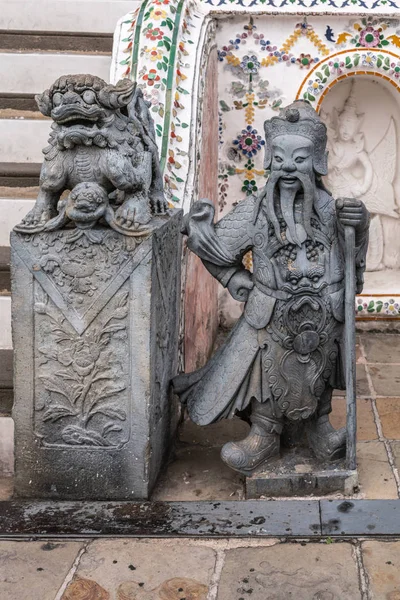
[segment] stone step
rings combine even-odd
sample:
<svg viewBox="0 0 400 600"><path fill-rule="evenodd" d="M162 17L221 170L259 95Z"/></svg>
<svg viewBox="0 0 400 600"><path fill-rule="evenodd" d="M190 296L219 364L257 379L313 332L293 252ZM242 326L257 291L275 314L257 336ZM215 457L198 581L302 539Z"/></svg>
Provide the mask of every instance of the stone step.
<svg viewBox="0 0 400 600"><path fill-rule="evenodd" d="M30 31L35 32L70 32L113 33L118 20L129 12L135 10L139 3L134 0L37 0L30 2L24 0L12 0L2 4L0 15L0 30Z"/></svg>
<svg viewBox="0 0 400 600"><path fill-rule="evenodd" d="M0 296L4 297L9 296L11 292L10 271L10 233L14 226L19 223L29 210L33 207L37 193L38 188L25 188L25 197L21 197L21 189L0 188L8 192L19 191L18 195L14 194L7 197L0 197ZM2 324L0 321L0 328Z"/></svg>
<svg viewBox="0 0 400 600"><path fill-rule="evenodd" d="M17 119L0 119L0 138L3 142L0 146L0 163L41 163L43 158L42 149L48 145L48 140L50 132L51 120ZM0 185L5 185L3 181Z"/></svg>
<svg viewBox="0 0 400 600"><path fill-rule="evenodd" d="M29 199L15 198L0 198L0 247L9 247L9 239L10 233L14 226L17 225L33 206L35 202L34 198ZM2 267L0 261L0 270Z"/></svg>
<svg viewBox="0 0 400 600"><path fill-rule="evenodd" d="M79 73L89 73L100 77L108 81L111 59L110 55L70 54L40 53L13 53L1 52L0 57L0 95L19 96L32 98L34 94L44 92L60 75Z"/></svg>
<svg viewBox="0 0 400 600"><path fill-rule="evenodd" d="M30 190L39 185L39 178L41 166L41 163L22 163L0 162L0 191L6 189L14 190L13 194L6 194L12 198L25 197L23 190ZM0 121L0 128L1 126L1 119Z"/></svg>
<svg viewBox="0 0 400 600"><path fill-rule="evenodd" d="M0 296L0 349L12 349L11 326L11 296Z"/></svg>
<svg viewBox="0 0 400 600"><path fill-rule="evenodd" d="M50 32L33 33L30 31L5 30L0 32L0 51L5 52L53 52L99 54L107 54L111 55L112 50L113 38L112 33L87 33L59 32L58 33Z"/></svg>

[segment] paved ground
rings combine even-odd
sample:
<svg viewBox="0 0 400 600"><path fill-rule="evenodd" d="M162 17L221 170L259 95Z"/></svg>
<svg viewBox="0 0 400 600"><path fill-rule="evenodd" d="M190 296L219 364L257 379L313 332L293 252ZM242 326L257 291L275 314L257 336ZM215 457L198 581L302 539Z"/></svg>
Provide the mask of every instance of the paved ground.
<svg viewBox="0 0 400 600"><path fill-rule="evenodd" d="M400 541L373 541L353 540L349 542L333 541L329 538L317 542L301 541L288 543L283 540L205 540L175 539L163 540L109 539L62 542L44 540L27 542L0 541L0 600L290 600L400 600Z"/></svg>
<svg viewBox="0 0 400 600"><path fill-rule="evenodd" d="M0 600L306 600L400 600L400 539L336 541L328 537L318 542L307 540L292 542L280 539L254 540L193 540L184 538L163 540L110 539L82 540L0 541ZM400 487L400 334L362 334L358 340L357 356L358 388L358 461L361 487L358 497L372 499L398 499ZM220 447L225 441L245 437L247 426L239 420L202 429L186 422L175 457L162 477L153 499L164 500L225 500L244 499L243 479L223 466L219 458ZM339 395L335 398L332 420L336 427L343 425L345 417L345 399ZM13 481L4 479L0 492L0 499L10 498Z"/></svg>

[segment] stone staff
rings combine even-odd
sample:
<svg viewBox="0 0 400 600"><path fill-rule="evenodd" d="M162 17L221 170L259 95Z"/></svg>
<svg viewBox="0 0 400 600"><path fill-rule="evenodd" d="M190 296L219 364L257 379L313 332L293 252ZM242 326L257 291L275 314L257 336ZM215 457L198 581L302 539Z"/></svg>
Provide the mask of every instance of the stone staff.
<svg viewBox="0 0 400 600"><path fill-rule="evenodd" d="M346 463L349 470L356 470L356 441L357 429L356 406L356 367L355 344L355 313L354 300L356 292L355 253L355 230L353 226L347 225L344 227L345 239L345 251L346 263L345 286L345 348L346 366L345 370L346 388L347 425Z"/></svg>

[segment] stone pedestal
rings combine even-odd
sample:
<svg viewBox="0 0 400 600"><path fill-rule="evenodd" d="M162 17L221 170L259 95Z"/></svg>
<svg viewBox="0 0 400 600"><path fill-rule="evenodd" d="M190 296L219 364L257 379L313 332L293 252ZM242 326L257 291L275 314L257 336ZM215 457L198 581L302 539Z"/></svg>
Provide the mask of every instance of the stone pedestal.
<svg viewBox="0 0 400 600"><path fill-rule="evenodd" d="M283 450L282 456L269 460L266 468L261 468L250 477L246 477L246 499L255 499L266 497L321 496L338 492L347 495L354 494L358 486L358 477L357 470L347 470L345 463L345 459L323 464L315 458L308 448L300 446L296 448Z"/></svg>
<svg viewBox="0 0 400 600"><path fill-rule="evenodd" d="M169 392L169 381L176 371L178 343L178 319L180 292L181 235L181 211L174 211L171 217L155 217L153 232L146 238L126 237L113 230L99 227L86 230L76 228L30 235L13 233L11 237L12 263L12 301L15 395L14 410L16 449L16 494L20 497L67 499L144 499L149 497L176 428L178 409Z"/></svg>

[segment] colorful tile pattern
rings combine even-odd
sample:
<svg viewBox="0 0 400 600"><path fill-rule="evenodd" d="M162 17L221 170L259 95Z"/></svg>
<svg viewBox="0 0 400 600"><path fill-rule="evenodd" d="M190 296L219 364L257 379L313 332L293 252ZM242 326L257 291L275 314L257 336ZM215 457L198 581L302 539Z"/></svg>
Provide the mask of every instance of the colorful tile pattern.
<svg viewBox="0 0 400 600"><path fill-rule="evenodd" d="M189 207L195 194L197 156L195 152L201 131L199 110L204 83L198 73L204 72L205 48L210 42L211 11L227 12L232 18L218 21L216 36L219 60L219 139L220 151L219 178L219 198L220 216L247 195L255 192L265 184L266 173L263 166L263 122L296 97L308 99L318 110L325 95L336 83L349 76L366 75L384 79L397 89L400 76L400 29L397 20L387 13L396 11L397 5L393 0L329 0L329 7L324 0L206 0L144 0L139 9L121 22L120 41L115 57L114 80L124 75L136 80L150 103L158 137L167 196L171 203ZM377 315L383 314L385 301L377 299L373 307ZM260 7L275 14L255 15ZM337 16L337 8L352 14Z"/></svg>
<svg viewBox="0 0 400 600"><path fill-rule="evenodd" d="M385 297L361 296L356 298L356 313L358 317L370 316L391 317L400 317L400 296Z"/></svg>

